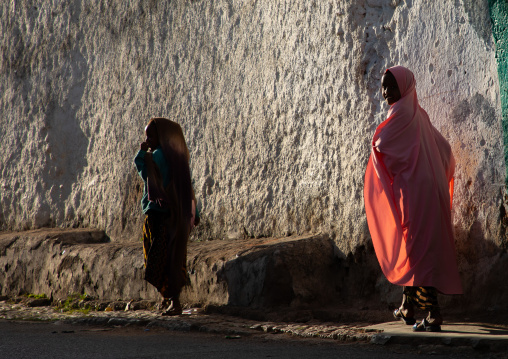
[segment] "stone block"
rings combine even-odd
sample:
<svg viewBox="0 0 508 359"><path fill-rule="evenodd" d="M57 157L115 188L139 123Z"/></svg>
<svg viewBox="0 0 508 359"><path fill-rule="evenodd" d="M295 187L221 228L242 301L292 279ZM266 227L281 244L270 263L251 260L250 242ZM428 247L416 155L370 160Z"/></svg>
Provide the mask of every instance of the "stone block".
<svg viewBox="0 0 508 359"><path fill-rule="evenodd" d="M188 249L188 270L190 283L182 292L182 301L195 304L221 306L225 305L261 308L287 306L323 305L337 299L336 285L337 262L334 256L333 243L326 235L311 235L302 237L215 241L190 243ZM139 299L158 300L160 295L143 280L144 269L141 243L125 244L104 241L104 236L95 231L71 230L56 230L52 229L4 234L0 236L0 268L5 268L0 273L0 295L45 294L50 298L61 299L77 294L86 294L90 297L105 300Z"/></svg>

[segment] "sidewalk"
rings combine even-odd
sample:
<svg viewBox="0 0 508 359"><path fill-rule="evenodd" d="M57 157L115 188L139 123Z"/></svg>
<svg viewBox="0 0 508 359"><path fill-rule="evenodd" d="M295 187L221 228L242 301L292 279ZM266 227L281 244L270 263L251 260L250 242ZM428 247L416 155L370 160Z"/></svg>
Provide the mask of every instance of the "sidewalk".
<svg viewBox="0 0 508 359"><path fill-rule="evenodd" d="M286 334L294 338L319 338L348 343L357 342L370 343L376 345L408 345L412 347L431 346L433 351L468 348L480 352L508 353L508 326L473 323L448 323L442 325L442 333L412 332L411 327L397 321L371 325L359 323L343 323L321 322L313 320L306 323L274 322L257 321L233 316L214 313L208 314L197 308L186 309L182 315L173 317L163 317L155 310L114 310L115 305L109 305L106 310L84 312L79 310L63 312L51 306L29 307L20 303L11 303L5 300L0 302L0 320L47 321L62 322L68 324L123 327L132 326L151 328L160 328L177 331L195 331L223 335L229 339L236 339L264 334Z"/></svg>
<svg viewBox="0 0 508 359"><path fill-rule="evenodd" d="M384 345L387 344L406 344L429 345L440 345L458 347L470 346L474 349L481 351L506 352L508 355L508 325L494 325L482 323L450 322L442 325L442 332L412 332L411 327L406 325L400 321L389 322L368 326L364 328L376 332L371 338L371 343Z"/></svg>

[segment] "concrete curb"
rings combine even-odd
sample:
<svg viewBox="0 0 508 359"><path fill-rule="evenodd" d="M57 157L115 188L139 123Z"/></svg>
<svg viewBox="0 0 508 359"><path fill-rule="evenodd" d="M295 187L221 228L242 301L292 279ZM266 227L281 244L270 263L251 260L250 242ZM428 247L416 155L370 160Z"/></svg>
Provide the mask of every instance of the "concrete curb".
<svg viewBox="0 0 508 359"><path fill-rule="evenodd" d="M81 325L119 327L133 326L151 328L161 328L169 330L188 332L192 331L238 337L245 337L263 334L286 334L297 337L306 338L312 338L333 339L341 341L359 341L368 342L372 333L368 333L360 326L352 324L320 323L316 322L310 323L281 323L251 320L222 314L203 314L197 309L186 310L183 315L171 317L162 317L158 311L152 310L122 311L92 311L87 314L77 311L63 312L53 307L29 307L20 303L10 303L6 301L0 301L0 320L44 321L74 325Z"/></svg>
<svg viewBox="0 0 508 359"><path fill-rule="evenodd" d="M470 347L478 351L495 352L499 352L508 351L508 326L496 325L491 325L483 323L445 323L442 327L442 332L412 332L410 326L407 326L400 322L389 322L368 326L367 329L377 330L379 333L372 336L370 341L372 344L383 345L397 344L406 345L417 345L455 347Z"/></svg>

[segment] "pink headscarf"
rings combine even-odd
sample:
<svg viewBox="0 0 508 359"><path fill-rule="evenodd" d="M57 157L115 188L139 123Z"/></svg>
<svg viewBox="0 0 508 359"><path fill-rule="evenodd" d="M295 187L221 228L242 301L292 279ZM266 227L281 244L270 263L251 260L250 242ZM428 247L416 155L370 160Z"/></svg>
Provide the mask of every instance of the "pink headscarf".
<svg viewBox="0 0 508 359"><path fill-rule="evenodd" d="M457 267L451 218L451 206L453 194L453 178L455 162L450 146L441 134L433 127L427 114L419 105L416 92L416 82L411 71L401 66L396 66L387 70L393 74L397 82L402 98L390 107L387 119L377 127L372 142L372 149L365 175L364 188L365 209L370 232L379 263L387 279L394 284L410 286L431 286L446 294L462 294L462 287Z"/></svg>

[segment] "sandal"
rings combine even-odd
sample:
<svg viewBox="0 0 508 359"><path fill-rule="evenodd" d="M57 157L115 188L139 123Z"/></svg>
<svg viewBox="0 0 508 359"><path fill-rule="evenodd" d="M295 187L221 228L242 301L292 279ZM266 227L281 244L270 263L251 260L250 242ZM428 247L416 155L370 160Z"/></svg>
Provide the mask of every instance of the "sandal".
<svg viewBox="0 0 508 359"><path fill-rule="evenodd" d="M182 307L178 298L179 297L174 297L176 298L168 298L167 300L170 304L165 311L161 312L163 316L172 316L181 315L182 313Z"/></svg>
<svg viewBox="0 0 508 359"><path fill-rule="evenodd" d="M182 308L175 308L171 307L169 308L163 312L162 311L162 316L172 316L181 315L182 313Z"/></svg>
<svg viewBox="0 0 508 359"><path fill-rule="evenodd" d="M397 308L393 313L394 318L402 320L406 325L412 325L416 323L416 320L412 317L408 317L404 316L404 315L400 309L401 308Z"/></svg>
<svg viewBox="0 0 508 359"><path fill-rule="evenodd" d="M441 326L439 325L432 325L426 320L428 319L424 319L419 323L415 323L412 328L413 333L414 332L420 332L424 331L431 332L440 332L441 330Z"/></svg>

